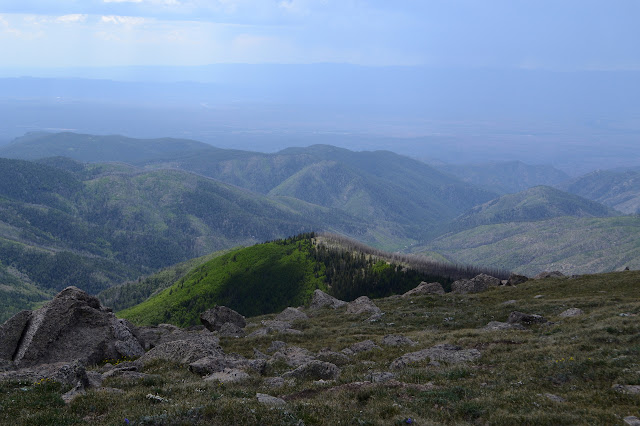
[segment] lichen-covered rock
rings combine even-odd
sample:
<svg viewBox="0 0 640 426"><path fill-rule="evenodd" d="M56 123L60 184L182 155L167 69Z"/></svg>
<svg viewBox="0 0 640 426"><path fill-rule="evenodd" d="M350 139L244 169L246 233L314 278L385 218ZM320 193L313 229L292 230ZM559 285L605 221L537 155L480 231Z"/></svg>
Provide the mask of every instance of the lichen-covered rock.
<svg viewBox="0 0 640 426"><path fill-rule="evenodd" d="M270 365L278 361L281 361L292 367L297 367L304 364L309 362L315 360L315 356L307 349L295 346L287 346L275 352L272 357L269 361Z"/></svg>
<svg viewBox="0 0 640 426"><path fill-rule="evenodd" d="M98 299L75 287L67 287L41 308L32 312L24 311L19 313L0 326L0 354L3 358L12 360L18 368L38 365L79 360L84 364L94 364L106 359L116 359L124 357L134 358L143 354L144 350L124 320L117 319L109 309L102 307Z"/></svg>
<svg viewBox="0 0 640 426"><path fill-rule="evenodd" d="M382 383L390 381L395 379L395 374L390 372L370 372L365 378L366 380L371 382L374 383Z"/></svg>
<svg viewBox="0 0 640 426"><path fill-rule="evenodd" d="M331 363L336 365L341 366L349 364L351 360L350 360L349 356L343 353L333 351L328 348L324 348L319 351L316 356L318 360Z"/></svg>
<svg viewBox="0 0 640 426"><path fill-rule="evenodd" d="M261 404L269 406L282 406L286 405L286 401L280 398L272 396L267 394L257 393L256 395L257 401Z"/></svg>
<svg viewBox="0 0 640 426"><path fill-rule="evenodd" d="M386 346L413 346L417 344L416 342L404 336L398 335L385 335L382 340L382 344Z"/></svg>
<svg viewBox="0 0 640 426"><path fill-rule="evenodd" d="M390 366L393 370L403 368L410 364L420 362L427 359L434 361L440 361L450 363L459 363L472 361L479 358L482 354L476 349L462 349L461 347L449 344L441 344L430 348L406 354L393 361Z"/></svg>
<svg viewBox="0 0 640 426"><path fill-rule="evenodd" d="M305 313L295 308L288 307L276 316L275 320L288 322L297 321L302 321L310 319Z"/></svg>
<svg viewBox="0 0 640 426"><path fill-rule="evenodd" d="M200 316L200 320L205 327L211 331L219 331L224 324L231 323L243 329L246 325L246 320L241 314L225 306L217 306L204 312Z"/></svg>
<svg viewBox="0 0 640 426"><path fill-rule="evenodd" d="M526 330L521 324L495 321L491 321L485 327L481 328L486 331L491 331L512 330Z"/></svg>
<svg viewBox="0 0 640 426"><path fill-rule="evenodd" d="M213 373L210 375L204 378L204 381L211 382L217 382L225 384L230 383L237 383L245 381L250 379L250 376L244 371L236 369L225 369L222 371Z"/></svg>
<svg viewBox="0 0 640 426"><path fill-rule="evenodd" d="M523 283L529 280L529 278L523 275L519 275L514 273L512 273L506 283L507 286L515 286Z"/></svg>
<svg viewBox="0 0 640 426"><path fill-rule="evenodd" d="M309 380L330 380L337 379L340 374L340 369L335 365L330 363L317 360L313 360L300 366L293 370L285 373L281 376L285 378L289 377L298 378Z"/></svg>
<svg viewBox="0 0 640 426"><path fill-rule="evenodd" d="M219 339L210 332L206 331L197 333L188 339L184 340L176 340L160 344L149 351L137 361L143 365L151 361L158 359L169 361L181 364L188 364L207 357L216 358L224 356L224 352L219 345Z"/></svg>
<svg viewBox="0 0 640 426"><path fill-rule="evenodd" d="M347 303L327 294L318 289L314 291L312 299L310 303L310 309L319 309L326 306L335 309L339 308L346 305Z"/></svg>
<svg viewBox="0 0 640 426"><path fill-rule="evenodd" d="M371 315L380 314L381 312L380 308L375 305L367 296L362 296L351 302L348 303L346 312L349 314L359 314L366 313Z"/></svg>
<svg viewBox="0 0 640 426"><path fill-rule="evenodd" d="M452 284L451 289L453 293L465 294L470 293L476 293L488 290L491 287L496 287L501 285L501 280L497 278L485 274L481 274L471 279L464 279L456 281Z"/></svg>
<svg viewBox="0 0 640 426"><path fill-rule="evenodd" d="M358 342L343 350L342 353L346 355L353 355L358 353L370 351L375 349L380 351L382 348L374 343L372 340L366 340L364 341Z"/></svg>
<svg viewBox="0 0 640 426"><path fill-rule="evenodd" d="M441 295L446 293L445 292L441 284L437 282L427 283L422 281L418 286L413 289L408 291L401 296L404 297L409 297L428 294L437 294Z"/></svg>
<svg viewBox="0 0 640 426"><path fill-rule="evenodd" d="M226 323L222 325L219 331L219 335L222 337L233 337L237 338L246 336L244 330L235 324L231 323Z"/></svg>
<svg viewBox="0 0 640 426"><path fill-rule="evenodd" d="M536 324L542 324L548 322L545 318L539 315L535 314L526 314L518 311L514 311L510 313L510 314L507 320L508 323L513 324L522 324L526 326Z"/></svg>
<svg viewBox="0 0 640 426"><path fill-rule="evenodd" d="M566 310L559 314L560 317L573 317L583 315L584 313L581 309L577 308L570 308Z"/></svg>

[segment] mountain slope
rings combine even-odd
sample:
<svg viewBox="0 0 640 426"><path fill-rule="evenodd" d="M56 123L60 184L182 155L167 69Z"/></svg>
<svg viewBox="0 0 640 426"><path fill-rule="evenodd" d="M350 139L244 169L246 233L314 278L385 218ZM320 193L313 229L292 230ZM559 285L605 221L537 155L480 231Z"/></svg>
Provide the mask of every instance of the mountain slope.
<svg viewBox="0 0 640 426"><path fill-rule="evenodd" d="M581 274L613 271L627 266L633 269L640 269L640 216L623 216L606 218L585 218L563 217L534 222L508 223L480 226L454 234L441 237L415 251L428 250L435 251L456 262L483 265L487 267L504 268L528 275L534 275L545 270L558 270L566 274Z"/></svg>
<svg viewBox="0 0 640 426"><path fill-rule="evenodd" d="M594 200L628 214L635 214L640 213L640 171L614 172L616 171L596 171L557 186L563 190L593 200Z"/></svg>
<svg viewBox="0 0 640 426"><path fill-rule="evenodd" d="M308 301L315 289L319 288L345 300L352 300L362 295L381 297L404 292L415 287L422 281L439 281L448 289L452 281L462 277L469 278L483 272L506 274L501 271L436 264L417 258L406 259L383 253L356 243L350 246L338 237L317 237L313 234L305 234L235 250L196 266L169 287L153 295L142 303L119 312L119 316L138 324L155 324L167 322L179 325L192 325L198 323L200 313L218 304L230 307L247 316L280 311L288 306L298 306ZM131 288L143 288L143 284L133 284Z"/></svg>
<svg viewBox="0 0 640 426"><path fill-rule="evenodd" d="M501 194L516 193L535 186L544 185L552 186L562 183L570 178L567 174L549 165L529 165L519 161L509 161L478 164L470 164L456 165L452 164L442 165L437 167L440 171L452 174L463 181Z"/></svg>
<svg viewBox="0 0 640 426"><path fill-rule="evenodd" d="M546 186L538 186L515 194L509 194L475 207L457 218L452 223L450 229L455 230L469 229L477 226L511 222L530 222L544 220L556 217L570 216L575 217L606 217L620 215L615 210L593 201Z"/></svg>

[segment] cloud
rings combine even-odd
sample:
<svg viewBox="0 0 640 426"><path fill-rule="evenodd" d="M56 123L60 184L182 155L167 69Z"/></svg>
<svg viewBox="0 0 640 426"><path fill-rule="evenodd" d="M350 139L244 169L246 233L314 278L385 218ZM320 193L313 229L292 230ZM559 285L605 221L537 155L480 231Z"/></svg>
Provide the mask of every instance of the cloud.
<svg viewBox="0 0 640 426"><path fill-rule="evenodd" d="M55 20L56 23L66 24L73 23L82 23L87 21L88 15L86 14L70 14L68 15L64 15L57 18Z"/></svg>
<svg viewBox="0 0 640 426"><path fill-rule="evenodd" d="M140 17L123 16L111 15L106 16L101 16L101 22L103 23L123 25L139 25L148 22L148 19Z"/></svg>

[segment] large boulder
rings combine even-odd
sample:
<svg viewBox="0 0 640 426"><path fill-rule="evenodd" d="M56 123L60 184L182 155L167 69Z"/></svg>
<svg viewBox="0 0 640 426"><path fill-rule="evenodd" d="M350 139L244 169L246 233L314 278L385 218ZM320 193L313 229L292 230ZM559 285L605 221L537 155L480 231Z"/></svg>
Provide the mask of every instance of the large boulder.
<svg viewBox="0 0 640 426"><path fill-rule="evenodd" d="M446 293L445 292L441 284L437 282L428 283L426 282L421 282L418 286L413 289L408 291L401 296L404 297L409 297L422 295L429 294L437 294L441 295Z"/></svg>
<svg viewBox="0 0 640 426"><path fill-rule="evenodd" d="M194 333L182 340L169 341L158 345L153 348L136 361L143 366L154 360L163 360L183 364L190 364L203 358L220 358L225 356L223 351L219 344L219 339L211 332L206 330Z"/></svg>
<svg viewBox="0 0 640 426"><path fill-rule="evenodd" d="M347 303L327 294L321 290L317 289L314 292L310 305L310 309L319 309L326 306L336 309L346 305Z"/></svg>
<svg viewBox="0 0 640 426"><path fill-rule="evenodd" d="M485 291L491 287L496 287L501 285L501 280L497 278L485 274L481 274L471 279L464 279L453 282L451 288L453 293L458 293L462 294L471 293L476 293Z"/></svg>
<svg viewBox="0 0 640 426"><path fill-rule="evenodd" d="M523 275L512 273L506 283L507 286L515 286L523 283L529 280L529 278Z"/></svg>
<svg viewBox="0 0 640 426"><path fill-rule="evenodd" d="M276 316L275 320L288 322L309 320L309 318L306 314L298 309L290 307L288 307L277 316Z"/></svg>
<svg viewBox="0 0 640 426"><path fill-rule="evenodd" d="M246 325L245 317L230 308L223 306L217 306L212 309L207 310L200 315L200 320L205 327L211 331L219 331L225 323L231 323L240 328L244 328Z"/></svg>
<svg viewBox="0 0 640 426"><path fill-rule="evenodd" d="M346 312L350 314L358 314L367 313L373 315L382 313L381 312L380 308L375 305L367 296L362 296L351 302L348 303Z"/></svg>
<svg viewBox="0 0 640 426"><path fill-rule="evenodd" d="M0 326L0 358L11 360L18 368L78 360L85 364L95 364L106 359L135 358L145 354L142 346L129 327L127 322L119 319L107 308L102 307L98 299L75 287L67 287L39 310L21 312Z"/></svg>

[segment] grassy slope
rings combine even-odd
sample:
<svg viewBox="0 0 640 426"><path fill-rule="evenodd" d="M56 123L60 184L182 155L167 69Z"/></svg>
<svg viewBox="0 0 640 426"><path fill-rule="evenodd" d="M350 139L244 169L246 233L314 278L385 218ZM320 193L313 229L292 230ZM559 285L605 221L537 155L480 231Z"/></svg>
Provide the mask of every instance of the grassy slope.
<svg viewBox="0 0 640 426"><path fill-rule="evenodd" d="M428 244L425 249L435 251L454 261L500 268L511 269L517 272L532 275L545 270L559 270L566 274L576 274L612 271L622 267L640 268L640 217L627 216L608 218L584 218L562 217L538 222L510 223L482 226L439 238Z"/></svg>
<svg viewBox="0 0 640 426"><path fill-rule="evenodd" d="M375 301L385 313L384 321L371 323L341 310L326 309L310 313L312 319L296 326L304 331L302 335L275 335L249 340L223 337L221 344L226 352L254 358L253 347L265 353L274 339L315 351L328 347L337 352L356 342L371 339L379 345L386 334L402 334L418 342L415 347L388 347L358 354L345 366L336 382L317 383L303 378L274 389L265 385L262 376L252 371L246 383L224 385L204 381L184 367L167 363L154 363L142 370L154 376L138 381L110 378L102 385L122 389L124 393L90 391L66 406L59 396L68 389L52 384L2 383L0 390L0 422L19 425L36 423L46 425L86 422L101 425L120 424L126 419L135 424L151 423L213 425L244 424L364 424L375 425L408 424L407 419L418 425L456 424L461 425L486 424L499 425L622 424L622 418L638 414L638 396L621 394L611 389L613 384L640 385L638 369L640 342L638 287L640 272L628 272L586 276L576 279L552 279L501 288L475 295L421 296L411 300L392 298ZM397 356L443 343L481 350L482 358L470 363L430 365L428 360L394 372L399 383L351 384L365 381L372 371L389 371L389 365ZM553 322L545 326L534 326L525 331L483 331L478 328L493 320L504 321L512 310L540 314ZM255 399L256 392L287 398L287 405L282 409L260 404ZM558 315L569 307L581 308L586 314L575 318L563 318ZM269 378L289 369L277 363L266 371ZM145 397L149 393L167 398L169 402L159 405ZM545 397L547 393L564 398L567 402L555 402ZM274 317L270 315L249 319L254 323Z"/></svg>
<svg viewBox="0 0 640 426"><path fill-rule="evenodd" d="M219 304L228 306L248 316L280 310L288 306L296 306L305 302L316 288L326 289L322 279L321 271L313 270L317 265L308 254L310 239L293 243L266 243L234 251L216 258L194 269L173 285L141 304L120 312L119 316L128 319L137 324L156 324L166 322L183 325L194 324L199 321L199 314ZM319 272L317 278L315 272Z"/></svg>

